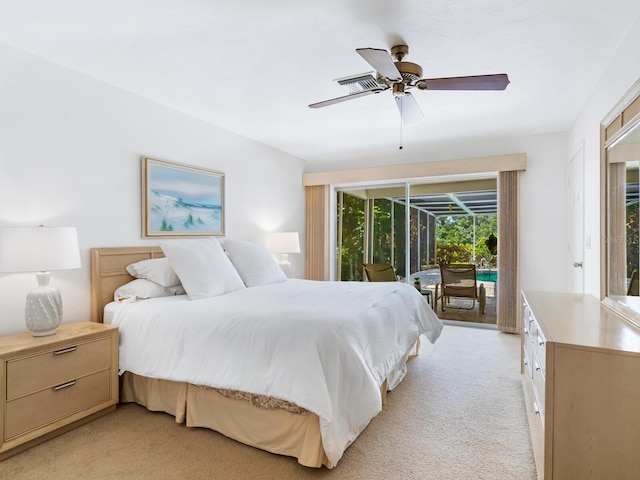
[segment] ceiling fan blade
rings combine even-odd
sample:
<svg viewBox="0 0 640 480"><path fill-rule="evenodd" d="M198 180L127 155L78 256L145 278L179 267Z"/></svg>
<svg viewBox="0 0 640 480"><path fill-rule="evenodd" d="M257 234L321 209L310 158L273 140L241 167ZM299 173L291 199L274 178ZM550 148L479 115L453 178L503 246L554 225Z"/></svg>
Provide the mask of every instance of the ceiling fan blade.
<svg viewBox="0 0 640 480"><path fill-rule="evenodd" d="M369 63L376 71L380 75L387 78L392 81L399 81L403 79L391 56L386 50L371 48L360 48L355 51L361 55L363 59Z"/></svg>
<svg viewBox="0 0 640 480"><path fill-rule="evenodd" d="M415 86L422 90L504 90L510 82L509 81L507 74L494 74L490 75L484 75L457 77L426 79L421 79L416 82Z"/></svg>
<svg viewBox="0 0 640 480"><path fill-rule="evenodd" d="M414 97L410 93L406 93L402 95L395 97L396 103L402 119L403 124L408 125L424 120L424 115Z"/></svg>
<svg viewBox="0 0 640 480"><path fill-rule="evenodd" d="M380 88L378 89L373 89L367 90L357 93L335 98L315 103L309 105L310 108L321 108L353 99L369 95L379 93L385 89Z"/></svg>

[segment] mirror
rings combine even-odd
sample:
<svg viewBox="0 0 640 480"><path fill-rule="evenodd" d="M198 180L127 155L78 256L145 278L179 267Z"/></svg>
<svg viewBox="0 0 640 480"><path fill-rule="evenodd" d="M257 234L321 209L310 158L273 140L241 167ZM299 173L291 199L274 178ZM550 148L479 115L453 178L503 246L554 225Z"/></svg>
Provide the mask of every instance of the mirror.
<svg viewBox="0 0 640 480"><path fill-rule="evenodd" d="M640 326L640 294L638 274L640 270L640 216L639 177L640 153L640 120L636 120L632 125L620 130L620 134L613 135L606 149L607 203L606 222L607 226L606 243L607 252L606 279L606 303Z"/></svg>

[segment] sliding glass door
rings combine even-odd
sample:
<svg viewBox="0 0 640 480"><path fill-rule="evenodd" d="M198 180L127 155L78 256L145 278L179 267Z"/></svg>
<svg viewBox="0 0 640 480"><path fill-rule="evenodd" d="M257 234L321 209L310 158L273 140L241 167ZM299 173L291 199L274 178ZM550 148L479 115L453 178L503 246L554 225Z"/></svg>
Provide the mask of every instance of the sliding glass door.
<svg viewBox="0 0 640 480"><path fill-rule="evenodd" d="M337 189L337 278L341 280L363 280L362 263L388 263L395 267L397 275L410 281L417 276L424 280L433 278L437 273L437 263L481 263L483 267L497 267L495 251L491 252L490 240L496 241L497 229L496 213L497 209L496 178L431 184L399 185Z"/></svg>
<svg viewBox="0 0 640 480"><path fill-rule="evenodd" d="M393 251L394 255L393 260L393 264L396 269L396 273L403 278L406 276L406 247L407 249L406 206L404 202L394 199L392 202L392 209L394 217L392 225L393 229L394 246Z"/></svg>
<svg viewBox="0 0 640 480"><path fill-rule="evenodd" d="M400 197L400 193L405 191L405 185L393 188L387 187L383 189L346 190L337 192L337 278L344 281L359 281L363 279L362 263L387 263L393 265L399 278L404 278L434 263L436 250L435 237L435 217L410 204L407 224L407 203L405 198ZM410 262L407 269L407 257Z"/></svg>
<svg viewBox="0 0 640 480"><path fill-rule="evenodd" d="M338 235L337 242L337 279L344 281L363 281L363 273L362 264L365 260L366 200L350 193L339 191L337 201L337 231Z"/></svg>

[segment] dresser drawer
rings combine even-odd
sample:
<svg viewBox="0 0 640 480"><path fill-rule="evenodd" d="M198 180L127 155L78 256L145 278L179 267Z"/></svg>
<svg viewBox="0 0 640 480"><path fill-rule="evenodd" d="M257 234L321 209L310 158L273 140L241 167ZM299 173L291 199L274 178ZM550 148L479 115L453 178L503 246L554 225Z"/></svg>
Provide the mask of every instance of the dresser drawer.
<svg viewBox="0 0 640 480"><path fill-rule="evenodd" d="M534 392L539 413L542 418L544 418L545 412L545 377L538 363L538 359L534 357L532 366L533 374L532 380L533 384Z"/></svg>
<svg viewBox="0 0 640 480"><path fill-rule="evenodd" d="M525 337L530 339L531 337L531 329L533 325L532 325L534 321L534 318L530 310L531 309L525 308L523 316L523 331L525 335Z"/></svg>
<svg viewBox="0 0 640 480"><path fill-rule="evenodd" d="M523 344L524 354L526 355L526 359L528 363L528 369L527 373L528 377L532 376L533 361L535 356L533 343L529 337L525 335L523 340Z"/></svg>
<svg viewBox="0 0 640 480"><path fill-rule="evenodd" d="M534 318L531 324L531 340L533 345L534 351L538 361L538 364L544 374L546 374L546 340L544 335L537 322Z"/></svg>
<svg viewBox="0 0 640 480"><path fill-rule="evenodd" d="M533 348L530 342L525 340L522 347L523 349L522 353L523 371L523 375L530 379L532 378L532 355L531 355Z"/></svg>
<svg viewBox="0 0 640 480"><path fill-rule="evenodd" d="M111 337L105 337L93 341L72 343L32 355L9 360L7 364L7 402L63 383L111 367Z"/></svg>
<svg viewBox="0 0 640 480"><path fill-rule="evenodd" d="M533 383L531 379L523 379L523 388L525 399L525 403L527 407L527 414L531 437L535 460L539 473L542 468L544 464L544 444L545 434L544 421L537 402L535 395ZM542 478L540 473L537 478Z"/></svg>
<svg viewBox="0 0 640 480"><path fill-rule="evenodd" d="M526 341L533 341L533 338L531 330L533 326L534 319L533 315L530 310L528 306L525 306L524 312L523 325L525 338L523 339Z"/></svg>
<svg viewBox="0 0 640 480"><path fill-rule="evenodd" d="M58 385L8 402L6 406L6 416L4 437L7 440L91 407L110 400L111 394L111 372L109 368L105 370Z"/></svg>

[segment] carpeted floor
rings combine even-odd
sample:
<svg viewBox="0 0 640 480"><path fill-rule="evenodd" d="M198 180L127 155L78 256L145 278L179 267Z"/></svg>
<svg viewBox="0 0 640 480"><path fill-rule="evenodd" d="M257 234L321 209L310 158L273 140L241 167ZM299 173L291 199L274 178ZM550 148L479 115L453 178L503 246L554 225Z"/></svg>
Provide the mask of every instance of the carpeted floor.
<svg viewBox="0 0 640 480"><path fill-rule="evenodd" d="M206 429L191 429L175 423L172 417L161 413L152 413L134 404L121 405L115 412L8 459L0 463L0 478L17 480L204 479L310 479L495 480L534 480L536 475L519 374L519 337L491 330L446 326L440 339L434 347L424 340L420 356L410 361L407 377L388 397L386 406L349 449L335 469L311 469L298 465L294 459L278 456L245 446Z"/></svg>

